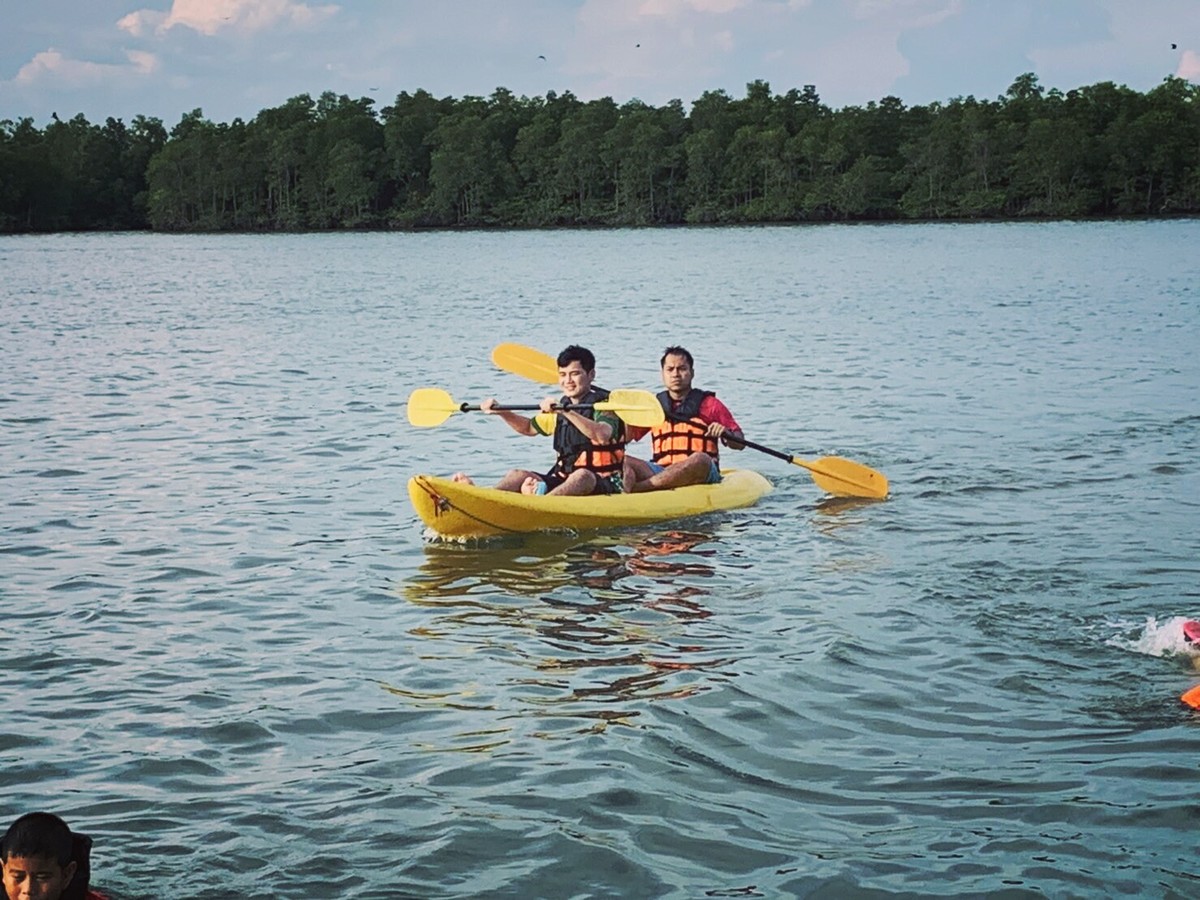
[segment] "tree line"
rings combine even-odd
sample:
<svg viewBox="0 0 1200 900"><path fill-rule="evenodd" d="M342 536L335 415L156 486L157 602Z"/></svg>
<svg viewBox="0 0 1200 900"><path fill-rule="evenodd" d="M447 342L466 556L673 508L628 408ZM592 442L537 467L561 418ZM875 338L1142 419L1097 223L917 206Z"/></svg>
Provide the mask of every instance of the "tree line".
<svg viewBox="0 0 1200 900"><path fill-rule="evenodd" d="M168 131L158 119L138 115L129 126L115 118L94 126L81 115L37 129L30 119L0 122L0 232L147 228L163 231L261 231L365 228L611 226L718 223L1163 215L1200 213L1200 88L1174 76L1144 94L1108 81L1062 93L1026 72L995 101L963 97L911 108L895 97L835 111L822 103L813 85L775 95L767 82L753 81L739 100L720 90L705 92L687 112L679 99L657 108L635 99L620 105L608 98L583 102L567 91L527 99L500 87L488 97L438 98L423 90L401 93L379 112L371 98L299 95L246 121L214 124L197 108Z"/></svg>

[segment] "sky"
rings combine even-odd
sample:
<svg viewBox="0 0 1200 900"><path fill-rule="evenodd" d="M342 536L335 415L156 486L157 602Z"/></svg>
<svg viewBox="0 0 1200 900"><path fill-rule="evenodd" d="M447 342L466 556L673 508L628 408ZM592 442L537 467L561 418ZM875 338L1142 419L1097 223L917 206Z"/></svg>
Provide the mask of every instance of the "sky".
<svg viewBox="0 0 1200 900"><path fill-rule="evenodd" d="M0 0L0 120L32 119L37 127L82 113L92 124L144 115L159 118L169 127L197 108L214 123L245 119L303 93L315 97L325 91L373 99L380 110L402 91L426 90L438 97L488 96L499 87L530 98L569 91L584 101L608 96L621 103L636 99L658 107L678 98L687 108L707 90L743 97L748 83L761 78L778 94L814 84L821 101L835 110L895 96L909 106L966 96L995 100L1023 73L1034 72L1043 87L1065 91L1109 80L1144 93L1172 75L1200 84L1200 0L35 0Z"/></svg>

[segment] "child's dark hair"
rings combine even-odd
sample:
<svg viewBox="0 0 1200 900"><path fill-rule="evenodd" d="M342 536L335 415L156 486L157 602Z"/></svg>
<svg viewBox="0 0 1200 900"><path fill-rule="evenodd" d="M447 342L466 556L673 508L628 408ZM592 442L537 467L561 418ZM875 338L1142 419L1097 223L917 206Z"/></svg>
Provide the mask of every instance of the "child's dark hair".
<svg viewBox="0 0 1200 900"><path fill-rule="evenodd" d="M564 368L572 362L579 362L586 373L595 370L595 357L591 351L578 345L570 345L558 355L556 362L559 368Z"/></svg>
<svg viewBox="0 0 1200 900"><path fill-rule="evenodd" d="M73 853L73 835L67 824L55 814L41 812L32 812L19 817L9 828L0 842L0 859L7 861L11 857L42 858L54 859L59 866L65 866L71 861Z"/></svg>

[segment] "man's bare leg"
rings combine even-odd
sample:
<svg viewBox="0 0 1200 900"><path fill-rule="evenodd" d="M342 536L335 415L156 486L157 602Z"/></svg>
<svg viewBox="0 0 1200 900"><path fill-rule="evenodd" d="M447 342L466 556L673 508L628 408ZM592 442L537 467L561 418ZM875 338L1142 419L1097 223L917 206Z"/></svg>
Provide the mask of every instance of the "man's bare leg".
<svg viewBox="0 0 1200 900"><path fill-rule="evenodd" d="M633 492L638 489L634 486L648 479L654 474L647 462L635 457L626 455L623 466L622 485L623 492L628 493Z"/></svg>
<svg viewBox="0 0 1200 900"><path fill-rule="evenodd" d="M667 466L664 470L634 484L632 488L633 492L641 492L667 489L691 485L707 483L712 468L712 459L704 452L695 452L685 459Z"/></svg>
<svg viewBox="0 0 1200 900"><path fill-rule="evenodd" d="M505 491L516 492L520 492L525 481L528 477L540 478L539 474L528 470L514 469L506 473L495 486L496 489Z"/></svg>
<svg viewBox="0 0 1200 900"><path fill-rule="evenodd" d="M577 469L567 476L562 483L547 494L558 496L570 496L589 495L594 491L596 484L596 475L588 469Z"/></svg>

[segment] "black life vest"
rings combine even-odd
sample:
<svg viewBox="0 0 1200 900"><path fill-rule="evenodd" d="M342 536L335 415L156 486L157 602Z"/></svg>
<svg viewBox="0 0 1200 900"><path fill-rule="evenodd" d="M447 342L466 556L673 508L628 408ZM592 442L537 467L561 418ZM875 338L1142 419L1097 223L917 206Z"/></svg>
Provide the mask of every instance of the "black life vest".
<svg viewBox="0 0 1200 900"><path fill-rule="evenodd" d="M660 465L666 466L686 458L696 451L705 451L719 466L719 441L706 433L708 423L699 417L699 410L704 400L710 396L715 396L714 392L694 389L675 407L668 391L660 392L657 397L666 414L665 421L651 430L653 460Z"/></svg>
<svg viewBox="0 0 1200 900"><path fill-rule="evenodd" d="M609 443L595 444L565 417L560 414L557 418L552 444L558 455L555 470L564 477L579 467L588 469L601 478L610 478L622 472L626 439L624 425L620 424L610 439ZM592 388L580 401L570 401L565 395L559 402L560 406L592 404L606 400L610 394L606 391ZM595 419L595 409L575 410L578 414Z"/></svg>
<svg viewBox="0 0 1200 900"><path fill-rule="evenodd" d="M72 861L76 863L76 868L73 878L61 895L62 900L92 900L97 896L97 892L90 890L90 852L93 842L90 836L77 832L72 832L73 844Z"/></svg>

